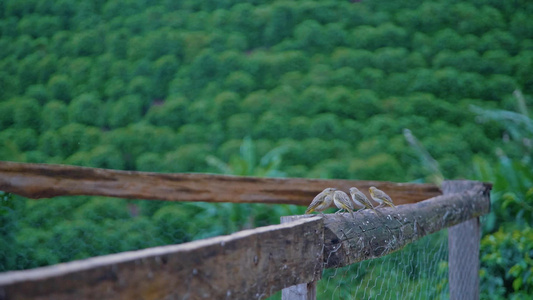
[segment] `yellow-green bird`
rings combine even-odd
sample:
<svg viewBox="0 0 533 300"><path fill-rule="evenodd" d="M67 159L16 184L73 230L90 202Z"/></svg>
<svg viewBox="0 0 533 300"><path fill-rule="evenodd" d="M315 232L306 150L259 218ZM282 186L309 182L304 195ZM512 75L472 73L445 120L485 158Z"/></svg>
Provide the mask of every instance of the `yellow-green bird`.
<svg viewBox="0 0 533 300"><path fill-rule="evenodd" d="M326 188L316 196L315 197L307 209L305 213L306 214L312 213L313 211L317 211L321 213L329 207L330 207L333 201L333 197L334 191L337 189L333 188Z"/></svg>
<svg viewBox="0 0 533 300"><path fill-rule="evenodd" d="M351 187L349 191L352 199L356 206L359 206L363 208L361 209L374 209L374 207L370 201L366 196L365 194L355 187Z"/></svg>
<svg viewBox="0 0 533 300"><path fill-rule="evenodd" d="M396 207L393 203L391 198L384 192L380 190L373 186L372 185L369 189L370 194L373 200L381 204L377 207L380 207L384 205L388 205L392 207Z"/></svg>
<svg viewBox="0 0 533 300"><path fill-rule="evenodd" d="M349 196L344 192L339 190L335 190L334 193L333 199L335 206L340 209L337 212L337 213L343 210L349 211L353 218L353 215L354 205Z"/></svg>

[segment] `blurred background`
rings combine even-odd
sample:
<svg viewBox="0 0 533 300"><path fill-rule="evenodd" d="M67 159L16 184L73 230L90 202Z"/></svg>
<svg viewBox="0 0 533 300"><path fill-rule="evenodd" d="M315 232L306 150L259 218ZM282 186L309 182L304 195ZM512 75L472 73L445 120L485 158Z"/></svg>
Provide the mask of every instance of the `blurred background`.
<svg viewBox="0 0 533 300"><path fill-rule="evenodd" d="M481 285L483 298L519 299L533 292L533 123L530 117L533 95L533 2L525 0L420 1L412 0L382 1L196 1L101 0L97 1L6 0L0 2L0 160L40 163L53 163L149 172L204 172L256 176L351 179L441 183L442 179L469 179L493 182L492 213L483 218ZM24 269L105 254L193 240L279 222L280 215L301 214L306 208L287 205L180 203L88 197L61 197L36 201L0 192L0 271Z"/></svg>

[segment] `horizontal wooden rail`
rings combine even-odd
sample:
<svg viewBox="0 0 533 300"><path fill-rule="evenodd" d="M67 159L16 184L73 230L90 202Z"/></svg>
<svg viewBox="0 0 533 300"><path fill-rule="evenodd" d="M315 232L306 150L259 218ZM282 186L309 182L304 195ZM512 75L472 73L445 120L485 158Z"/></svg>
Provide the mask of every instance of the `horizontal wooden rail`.
<svg viewBox="0 0 533 300"><path fill-rule="evenodd" d="M430 184L397 183L373 181L331 180L292 178L263 178L205 174L192 174L176 173L170 174L113 170L64 165L38 164L30 164L0 161L0 190L35 199L74 195L94 195L136 199L148 199L178 201L189 201L284 204L309 205L314 196L327 187L334 187L347 191L350 187L355 186L366 192L370 186L375 186L387 192L397 204L413 203L442 194L437 186Z"/></svg>
<svg viewBox="0 0 533 300"><path fill-rule="evenodd" d="M396 208L379 208L376 212L365 210L357 213L352 217L349 213L283 217L282 224L247 230L230 235L178 245L160 247L99 257L30 270L0 273L0 299L150 299L173 298L202 299L254 299L263 298L286 287L313 282L320 278L322 269L342 267L363 260L383 256L400 249L407 244L426 235L487 213L490 209L489 184L477 183L468 191L435 197L415 204L401 205Z"/></svg>
<svg viewBox="0 0 533 300"><path fill-rule="evenodd" d="M423 237L440 230L488 213L490 209L490 185L479 182L470 190L460 193L439 196L410 205L400 205L395 208L387 207L381 208L375 211L365 210L356 213L352 219L351 214L328 214L323 217L324 225L324 258L325 268L336 268L345 266L361 261L380 257L401 249L406 245ZM300 215L282 217L282 221L297 220L308 217Z"/></svg>
<svg viewBox="0 0 533 300"><path fill-rule="evenodd" d="M323 240L322 219L315 217L286 224L268 226L239 232L228 236L223 236L177 245L159 247L98 257L31 270L0 273L0 299L210 299L263 299L287 286L318 279L321 275Z"/></svg>

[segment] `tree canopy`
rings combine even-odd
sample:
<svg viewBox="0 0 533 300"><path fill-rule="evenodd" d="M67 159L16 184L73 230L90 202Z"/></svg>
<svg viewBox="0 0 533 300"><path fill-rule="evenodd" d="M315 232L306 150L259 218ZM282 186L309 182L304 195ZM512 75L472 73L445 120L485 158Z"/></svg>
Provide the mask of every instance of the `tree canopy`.
<svg viewBox="0 0 533 300"><path fill-rule="evenodd" d="M518 148L511 140L517 131L494 118L482 123L479 114L472 107L518 111L513 91L521 91L526 117L533 102L533 18L533 2L525 0L509 1L480 0L470 1L311 1L194 1L139 1L7 0L0 3L0 145L0 159L27 162L60 163L106 168L160 172L221 172L207 157L230 163L247 161L238 155L243 143L253 140L256 157L263 157L275 149L285 149L273 172L265 165L257 166L250 175L281 174L288 176L404 181L422 181L430 175L402 134L407 127L439 165L445 178L480 178L480 171L472 168L472 164L501 159L502 151L509 159L531 165L531 161L523 158L527 143ZM0 261L0 270L31 267L89 256L204 237L266 222L266 215L256 220L239 220L240 210L222 205L215 210L208 205L184 203L179 204L112 202L90 197L75 200L71 199L23 203L17 208L30 213L15 235L11 226L0 228L20 249L28 249L46 240L50 247L33 253L10 254L14 261ZM112 246L95 239L96 247L75 244L87 234L117 227L114 238L145 228ZM203 220L193 226L185 221L192 213L226 224L218 228ZM57 256L53 250L57 243L71 243L74 250ZM63 221L46 215L57 211L70 216ZM222 211L231 214L232 220L222 218ZM43 228L30 228L37 223Z"/></svg>

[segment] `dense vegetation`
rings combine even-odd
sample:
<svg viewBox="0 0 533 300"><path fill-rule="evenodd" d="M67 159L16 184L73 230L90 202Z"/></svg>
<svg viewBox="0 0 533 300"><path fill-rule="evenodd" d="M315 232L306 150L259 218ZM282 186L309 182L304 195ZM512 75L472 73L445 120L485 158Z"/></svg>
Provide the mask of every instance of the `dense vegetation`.
<svg viewBox="0 0 533 300"><path fill-rule="evenodd" d="M533 2L479 0L467 1L290 1L92 1L8 0L0 2L0 160L59 163L118 169L163 172L221 172L246 175L365 179L399 181L423 181L432 175L417 150L406 142L401 131L407 127L437 162L444 178L471 178L495 182L493 213L486 218L482 280L486 297L517 297L533 292L532 170L531 151L531 124L527 106L533 103ZM0 216L1 243L0 270L28 268L102 254L178 242L231 232L243 228L278 222L280 214L302 213L298 207L110 200L98 197L69 197L38 201L3 197Z"/></svg>

